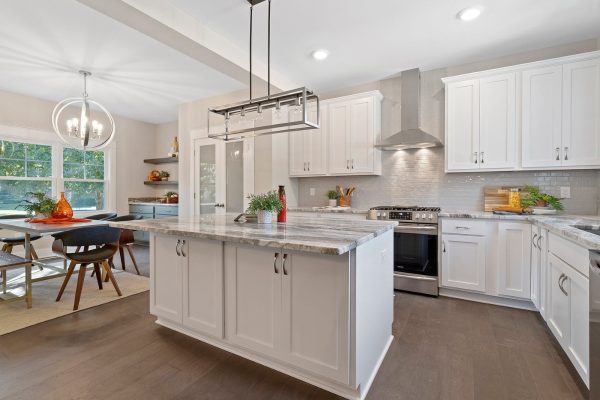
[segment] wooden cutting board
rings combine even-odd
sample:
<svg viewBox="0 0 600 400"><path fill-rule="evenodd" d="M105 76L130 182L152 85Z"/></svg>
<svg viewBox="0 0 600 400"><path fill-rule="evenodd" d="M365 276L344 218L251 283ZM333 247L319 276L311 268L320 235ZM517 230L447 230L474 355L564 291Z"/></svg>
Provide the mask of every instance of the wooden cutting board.
<svg viewBox="0 0 600 400"><path fill-rule="evenodd" d="M484 187L484 210L487 212L491 212L495 209L493 208L510 206L509 196L510 189L514 188L518 188L522 189L522 186L493 186L489 187Z"/></svg>

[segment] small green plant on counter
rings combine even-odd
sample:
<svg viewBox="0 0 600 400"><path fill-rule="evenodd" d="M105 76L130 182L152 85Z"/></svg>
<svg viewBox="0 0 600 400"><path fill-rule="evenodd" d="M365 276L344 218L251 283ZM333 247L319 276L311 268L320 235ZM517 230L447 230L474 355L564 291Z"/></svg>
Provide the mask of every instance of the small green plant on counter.
<svg viewBox="0 0 600 400"><path fill-rule="evenodd" d="M249 199L249 205L247 210L247 214L255 214L259 211L279 212L283 207L278 195L276 191L270 191L263 194L250 194L246 197Z"/></svg>
<svg viewBox="0 0 600 400"><path fill-rule="evenodd" d="M548 206L556 210L563 210L563 206L560 199L556 197L542 192L536 187L527 185L523 189L523 194L521 200L521 204L524 208L537 207L543 207Z"/></svg>
<svg viewBox="0 0 600 400"><path fill-rule="evenodd" d="M327 196L329 200L337 200L339 196L339 195L335 190L331 190L327 192Z"/></svg>
<svg viewBox="0 0 600 400"><path fill-rule="evenodd" d="M27 198L21 202L22 203L16 207L22 209L27 212L29 216L39 215L50 216L55 207L57 203L56 201L42 192L29 192L25 194Z"/></svg>
<svg viewBox="0 0 600 400"><path fill-rule="evenodd" d="M169 198L170 197L178 196L178 194L177 193L172 191L168 191L165 195L165 197Z"/></svg>

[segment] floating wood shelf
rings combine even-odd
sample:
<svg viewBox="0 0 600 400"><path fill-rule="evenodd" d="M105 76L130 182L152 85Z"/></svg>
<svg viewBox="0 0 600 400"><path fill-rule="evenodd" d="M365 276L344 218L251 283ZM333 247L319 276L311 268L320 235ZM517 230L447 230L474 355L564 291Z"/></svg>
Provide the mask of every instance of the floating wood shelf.
<svg viewBox="0 0 600 400"><path fill-rule="evenodd" d="M162 158L161 158L144 159L144 163L153 164L157 165L158 164L174 163L178 163L178 157L164 157Z"/></svg>
<svg viewBox="0 0 600 400"><path fill-rule="evenodd" d="M144 184L147 185L178 185L178 181L144 181Z"/></svg>

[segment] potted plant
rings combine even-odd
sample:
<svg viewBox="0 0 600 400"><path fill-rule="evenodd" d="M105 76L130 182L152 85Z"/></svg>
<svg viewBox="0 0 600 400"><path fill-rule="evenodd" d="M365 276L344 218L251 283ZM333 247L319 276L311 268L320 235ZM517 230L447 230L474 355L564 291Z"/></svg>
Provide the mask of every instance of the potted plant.
<svg viewBox="0 0 600 400"><path fill-rule="evenodd" d="M178 202L178 195L176 192L170 191L165 194L167 204L168 203L173 204L177 204Z"/></svg>
<svg viewBox="0 0 600 400"><path fill-rule="evenodd" d="M34 217L47 218L51 216L53 210L55 209L57 202L53 199L42 192L27 192L26 195L26 199L22 201L18 208L22 208L30 217Z"/></svg>
<svg viewBox="0 0 600 400"><path fill-rule="evenodd" d="M524 187L523 192L527 195L522 196L521 203L522 207L527 208L550 208L558 211L563 210L563 206L560 199L556 197L542 192L536 187L528 185Z"/></svg>
<svg viewBox="0 0 600 400"><path fill-rule="evenodd" d="M329 205L330 207L334 207L337 206L337 200L339 196L337 192L334 190L330 190L327 192L327 196L329 200Z"/></svg>
<svg viewBox="0 0 600 400"><path fill-rule="evenodd" d="M257 215L258 223L264 224L268 224L272 223L273 213L278 213L282 208L282 204L276 191L273 190L263 194L250 194L246 197L249 199L249 206L247 210L247 214L253 214Z"/></svg>
<svg viewBox="0 0 600 400"><path fill-rule="evenodd" d="M163 181L168 181L168 179L170 175L170 173L166 171L160 171L160 179Z"/></svg>

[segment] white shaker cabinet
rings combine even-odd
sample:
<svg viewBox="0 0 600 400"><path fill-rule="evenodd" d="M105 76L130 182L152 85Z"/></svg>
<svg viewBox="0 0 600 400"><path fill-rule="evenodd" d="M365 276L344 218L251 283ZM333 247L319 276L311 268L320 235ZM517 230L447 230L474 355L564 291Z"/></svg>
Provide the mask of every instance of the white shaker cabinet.
<svg viewBox="0 0 600 400"><path fill-rule="evenodd" d="M511 222L498 222L498 293L501 295L521 298L530 300L531 292L531 224L527 223Z"/></svg>
<svg viewBox="0 0 600 400"><path fill-rule="evenodd" d="M181 323L183 310L182 299L182 266L180 254L181 240L172 236L166 236L150 235L150 247L152 250L150 254L150 283L151 287L150 294L150 313L173 322Z"/></svg>
<svg viewBox="0 0 600 400"><path fill-rule="evenodd" d="M563 69L562 148L562 166L600 166L600 59L594 59L564 64Z"/></svg>
<svg viewBox="0 0 600 400"><path fill-rule="evenodd" d="M533 225L531 235L531 290L531 300L538 311L541 309L541 286L542 282L541 271L541 262L542 256L540 244L541 238L541 228Z"/></svg>
<svg viewBox="0 0 600 400"><path fill-rule="evenodd" d="M486 240L485 236L481 236L454 234L443 234L442 241L442 286L452 288L464 289L483 293L486 292Z"/></svg>
<svg viewBox="0 0 600 400"><path fill-rule="evenodd" d="M294 177L327 175L327 143L328 139L327 134L327 107L323 105L320 112L320 128L291 132L289 134L290 141L289 152L289 175ZM308 109L309 121L316 121L317 117L316 106L315 109Z"/></svg>
<svg viewBox="0 0 600 400"><path fill-rule="evenodd" d="M458 82L448 84L446 88L446 148L447 170L452 171L468 170L477 169L479 164L479 81L475 79Z"/></svg>
<svg viewBox="0 0 600 400"><path fill-rule="evenodd" d="M560 150L561 146L562 116L561 106L562 102L562 65L545 67L522 71L522 167L551 167L560 165L561 154Z"/></svg>

